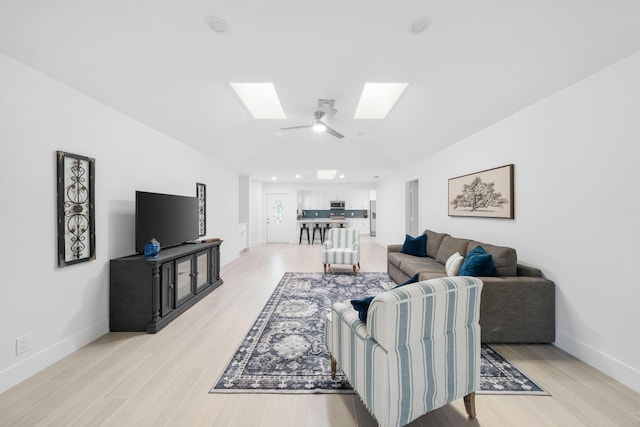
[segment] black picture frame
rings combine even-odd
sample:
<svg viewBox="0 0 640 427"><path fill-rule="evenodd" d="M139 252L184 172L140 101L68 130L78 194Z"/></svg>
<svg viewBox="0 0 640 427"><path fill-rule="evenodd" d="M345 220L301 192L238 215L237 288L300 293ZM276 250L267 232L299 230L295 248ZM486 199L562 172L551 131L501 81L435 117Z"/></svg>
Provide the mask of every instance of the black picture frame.
<svg viewBox="0 0 640 427"><path fill-rule="evenodd" d="M198 199L198 221L199 237L206 235L206 185L202 183L196 183L196 195Z"/></svg>
<svg viewBox="0 0 640 427"><path fill-rule="evenodd" d="M448 216L454 216L496 218L515 219L514 188L514 163L454 178L448 179Z"/></svg>
<svg viewBox="0 0 640 427"><path fill-rule="evenodd" d="M95 236L95 159L90 157L70 153L62 151L56 151L57 171L57 230L58 252L58 266L63 267L96 259Z"/></svg>

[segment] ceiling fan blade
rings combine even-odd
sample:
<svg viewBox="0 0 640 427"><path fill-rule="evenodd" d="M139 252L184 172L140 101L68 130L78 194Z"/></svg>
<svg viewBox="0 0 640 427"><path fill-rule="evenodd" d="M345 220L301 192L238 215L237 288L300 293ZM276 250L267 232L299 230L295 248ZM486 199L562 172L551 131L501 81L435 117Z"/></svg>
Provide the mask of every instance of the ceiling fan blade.
<svg viewBox="0 0 640 427"><path fill-rule="evenodd" d="M308 125L303 125L290 127L280 128L280 130L285 130L298 129L307 128L311 128L314 126L310 124Z"/></svg>
<svg viewBox="0 0 640 427"><path fill-rule="evenodd" d="M344 135L343 135L325 124L326 128L325 132L335 137L340 138L344 138Z"/></svg>
<svg viewBox="0 0 640 427"><path fill-rule="evenodd" d="M324 117L327 118L328 118L334 115L338 110L332 107L331 107L325 112Z"/></svg>

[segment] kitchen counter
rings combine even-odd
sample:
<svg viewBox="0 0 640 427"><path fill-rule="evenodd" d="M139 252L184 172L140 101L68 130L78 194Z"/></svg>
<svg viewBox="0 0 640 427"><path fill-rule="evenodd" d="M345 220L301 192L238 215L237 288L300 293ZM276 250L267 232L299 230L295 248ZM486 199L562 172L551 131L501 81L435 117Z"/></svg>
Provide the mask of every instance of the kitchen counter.
<svg viewBox="0 0 640 427"><path fill-rule="evenodd" d="M312 219L306 218L304 219L298 219L297 222L303 224L328 224L326 223L333 224L348 224L350 220L344 219L346 220L337 220L326 218L322 218Z"/></svg>

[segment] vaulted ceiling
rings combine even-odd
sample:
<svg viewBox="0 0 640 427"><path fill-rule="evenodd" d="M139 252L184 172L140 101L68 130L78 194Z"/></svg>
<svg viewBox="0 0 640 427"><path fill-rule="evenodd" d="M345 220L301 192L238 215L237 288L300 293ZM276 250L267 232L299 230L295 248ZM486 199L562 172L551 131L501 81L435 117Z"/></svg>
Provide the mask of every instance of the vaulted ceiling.
<svg viewBox="0 0 640 427"><path fill-rule="evenodd" d="M1 52L141 122L218 159L243 174L266 180L276 175L282 183L295 180L315 181L315 169L337 169L350 182L372 182L409 162L424 157L462 139L640 49L640 1L630 0L485 0L392 1L374 0L282 0L260 1L224 0L0 0L0 48ZM230 86L229 82L273 82L286 115L286 120L254 120ZM352 118L365 82L409 82L407 89L385 119L369 120ZM346 135L341 139L303 129L278 133L279 128L310 123L319 98L335 99L336 114L329 119L329 125ZM413 35L408 26L417 17L428 17L429 25L425 32ZM216 33L207 24L207 17L219 17L229 25L225 33Z"/></svg>

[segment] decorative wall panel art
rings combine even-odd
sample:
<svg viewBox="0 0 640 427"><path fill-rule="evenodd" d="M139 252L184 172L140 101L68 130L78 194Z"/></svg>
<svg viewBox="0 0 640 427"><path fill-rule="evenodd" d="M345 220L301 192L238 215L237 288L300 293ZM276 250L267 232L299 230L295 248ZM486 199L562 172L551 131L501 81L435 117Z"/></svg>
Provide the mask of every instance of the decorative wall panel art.
<svg viewBox="0 0 640 427"><path fill-rule="evenodd" d="M95 177L95 159L61 151L57 151L57 187L58 265L61 267L95 259L95 203L94 199Z"/></svg>

